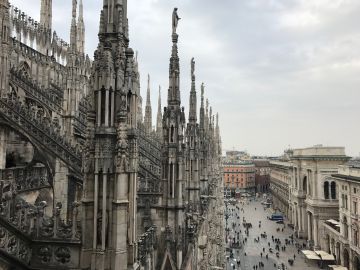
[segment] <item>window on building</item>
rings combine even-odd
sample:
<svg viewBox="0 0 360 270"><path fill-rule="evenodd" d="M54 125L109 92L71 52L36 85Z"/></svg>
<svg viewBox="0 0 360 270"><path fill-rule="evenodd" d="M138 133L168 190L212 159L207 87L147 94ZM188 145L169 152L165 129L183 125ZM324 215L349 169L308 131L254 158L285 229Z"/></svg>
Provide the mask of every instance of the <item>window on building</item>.
<svg viewBox="0 0 360 270"><path fill-rule="evenodd" d="M331 191L331 199L336 199L336 183L337 182L333 181L332 180L330 189Z"/></svg>
<svg viewBox="0 0 360 270"><path fill-rule="evenodd" d="M355 200L353 203L353 212L356 216L357 212L357 203Z"/></svg>
<svg viewBox="0 0 360 270"><path fill-rule="evenodd" d="M303 180L303 184L302 187L304 192L307 193L307 176L304 176Z"/></svg>
<svg viewBox="0 0 360 270"><path fill-rule="evenodd" d="M345 195L343 194L341 194L341 207L344 208L345 208Z"/></svg>
<svg viewBox="0 0 360 270"><path fill-rule="evenodd" d="M353 191L353 193L356 194L356 188L354 186Z"/></svg>
<svg viewBox="0 0 360 270"><path fill-rule="evenodd" d="M345 195L345 209L348 209L348 197L349 196Z"/></svg>
<svg viewBox="0 0 360 270"><path fill-rule="evenodd" d="M325 199L329 199L329 183L330 182L326 181L324 183L324 197Z"/></svg>
<svg viewBox="0 0 360 270"><path fill-rule="evenodd" d="M354 224L352 225L353 229L353 243L357 248L358 246L359 241L358 240L359 236L358 232L358 228L356 224Z"/></svg>
<svg viewBox="0 0 360 270"><path fill-rule="evenodd" d="M344 216L343 220L342 224L343 222L343 234L345 239L348 239L348 226L346 217Z"/></svg>

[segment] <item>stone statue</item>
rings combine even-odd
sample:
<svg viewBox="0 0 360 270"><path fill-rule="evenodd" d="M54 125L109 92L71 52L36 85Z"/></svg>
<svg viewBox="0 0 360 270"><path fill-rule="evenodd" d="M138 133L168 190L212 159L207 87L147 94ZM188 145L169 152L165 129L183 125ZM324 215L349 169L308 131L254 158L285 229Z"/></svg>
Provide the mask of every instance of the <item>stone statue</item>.
<svg viewBox="0 0 360 270"><path fill-rule="evenodd" d="M195 66L194 56L191 60L191 77L194 78Z"/></svg>
<svg viewBox="0 0 360 270"><path fill-rule="evenodd" d="M178 16L177 12L177 8L174 8L172 16L172 26L173 34L176 34L176 30L178 23L178 22L180 19Z"/></svg>

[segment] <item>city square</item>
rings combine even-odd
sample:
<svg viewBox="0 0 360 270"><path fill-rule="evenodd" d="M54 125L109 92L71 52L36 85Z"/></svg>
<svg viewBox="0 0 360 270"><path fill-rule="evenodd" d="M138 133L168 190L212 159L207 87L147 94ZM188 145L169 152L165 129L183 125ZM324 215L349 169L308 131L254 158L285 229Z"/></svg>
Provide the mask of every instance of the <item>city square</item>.
<svg viewBox="0 0 360 270"><path fill-rule="evenodd" d="M303 269L319 269L317 263L307 261L305 257L300 250L305 249L303 245L306 241L295 238L291 244L291 237L294 233L292 229L285 224L279 224L274 221L268 219L272 213L271 208L266 208L261 204L261 200L253 198L242 203L238 203L234 205L228 204L227 209L230 214L227 223L229 230L227 237L227 246L231 250L230 244L234 237L237 242L237 232L241 231L239 239L241 244L241 248L234 248L234 257L230 259L230 252L227 252L227 269L241 269L253 269L256 264L259 269L281 269L282 263L288 269L300 270ZM271 238L278 239L286 249L278 252L275 248L276 244ZM251 223L252 227L247 236L243 225L243 218L246 223ZM259 261L265 265L261 268L259 266ZM288 260L294 260L292 265L289 264ZM285 239L289 239L289 244L285 244ZM267 237L264 238L260 235L266 233ZM237 261L240 261L240 267L238 267ZM275 256L277 251L280 256ZM235 223L235 228L231 225ZM272 252L268 251L271 247ZM259 241L255 240L259 238Z"/></svg>

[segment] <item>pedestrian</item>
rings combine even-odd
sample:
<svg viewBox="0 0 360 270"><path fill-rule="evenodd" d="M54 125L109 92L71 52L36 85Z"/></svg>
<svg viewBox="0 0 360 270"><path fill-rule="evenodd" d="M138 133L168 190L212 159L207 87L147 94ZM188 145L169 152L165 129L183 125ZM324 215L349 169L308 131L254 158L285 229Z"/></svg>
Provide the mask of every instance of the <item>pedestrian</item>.
<svg viewBox="0 0 360 270"><path fill-rule="evenodd" d="M260 254L262 259L262 257L263 253L261 252Z"/></svg>

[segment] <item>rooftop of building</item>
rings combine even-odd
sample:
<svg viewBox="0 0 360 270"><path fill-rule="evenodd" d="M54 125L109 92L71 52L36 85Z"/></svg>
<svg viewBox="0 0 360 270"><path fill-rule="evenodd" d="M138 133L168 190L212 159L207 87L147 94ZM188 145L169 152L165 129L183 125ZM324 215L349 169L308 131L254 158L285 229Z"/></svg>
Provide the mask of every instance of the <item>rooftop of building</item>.
<svg viewBox="0 0 360 270"><path fill-rule="evenodd" d="M289 168L293 166L293 163L289 161L279 160L271 160L270 162L270 166L272 167L276 167Z"/></svg>
<svg viewBox="0 0 360 270"><path fill-rule="evenodd" d="M241 167L242 166L255 166L255 165L251 160L247 161L249 160L223 160L223 166L227 166L232 165Z"/></svg>
<svg viewBox="0 0 360 270"><path fill-rule="evenodd" d="M257 167L269 167L270 165L270 161L266 159L256 159L252 161L255 165Z"/></svg>
<svg viewBox="0 0 360 270"><path fill-rule="evenodd" d="M324 146L320 144L311 147L294 149L292 152L292 158L297 157L306 157L310 156L315 157L325 157L323 156L330 157L342 157L346 158L347 157L345 153L345 147L335 146Z"/></svg>
<svg viewBox="0 0 360 270"><path fill-rule="evenodd" d="M338 168L338 172L337 174L333 174L332 176L345 181L352 181L359 182L360 184L360 159L352 159L344 165L340 165Z"/></svg>

